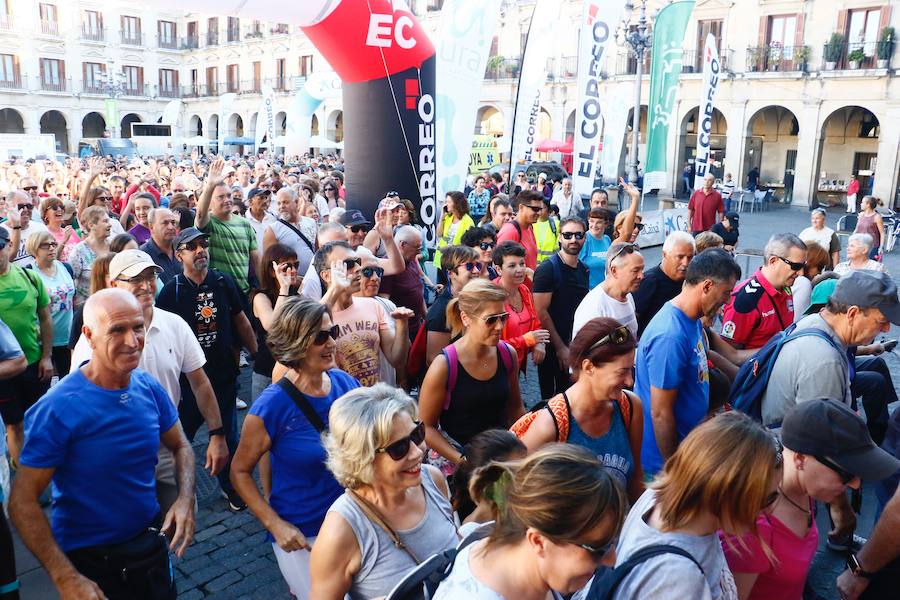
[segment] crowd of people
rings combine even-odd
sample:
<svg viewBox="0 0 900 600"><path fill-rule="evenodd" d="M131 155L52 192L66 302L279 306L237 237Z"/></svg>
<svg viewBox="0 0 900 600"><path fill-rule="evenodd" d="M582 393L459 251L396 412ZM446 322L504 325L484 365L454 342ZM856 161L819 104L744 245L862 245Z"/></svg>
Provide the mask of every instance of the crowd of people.
<svg viewBox="0 0 900 600"><path fill-rule="evenodd" d="M879 261L885 233L875 198L863 197L859 224L840 262L840 242L817 210L808 230L771 236L757 271L743 274L734 259L741 216L728 210L710 178L689 200L689 229L666 236L659 265L648 266L637 242L642 226L638 188L622 180L615 213L603 188L582 202L569 181L488 172L444 197L433 258L412 201L385 190L373 216L346 205L342 159L310 156L294 159L200 157L13 162L0 173L0 367L0 407L13 477L8 513L22 540L43 565L63 598L175 598L171 555L182 556L196 530L194 439L205 424L209 438L202 459L232 511L250 510L265 528L281 573L298 599L382 598L420 574L433 556L457 548L435 598L628 598L795 599L810 597L806 578L820 537L815 515L821 505L832 519L826 545L848 558L836 585L841 598L890 598L900 570L900 411L887 412L897 393L882 355L890 344L875 339L900 321L898 289ZM19 597L10 527L0 518L0 599ZM855 534L862 480L874 482L879 517L869 541ZM519 386L527 374L536 374L542 402L527 402ZM738 404L763 365L755 412ZM243 367L252 370L249 390L238 382ZM250 407L240 428L237 410Z"/></svg>

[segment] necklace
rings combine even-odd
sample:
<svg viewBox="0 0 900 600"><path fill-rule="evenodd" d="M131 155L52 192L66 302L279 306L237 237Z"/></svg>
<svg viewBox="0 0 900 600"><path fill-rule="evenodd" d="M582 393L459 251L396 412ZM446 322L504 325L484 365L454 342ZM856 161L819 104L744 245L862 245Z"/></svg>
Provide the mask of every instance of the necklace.
<svg viewBox="0 0 900 600"><path fill-rule="evenodd" d="M792 505L796 508L800 510L807 515L807 528L811 527L812 523L812 514L811 510L803 507L795 502L784 492L780 485L778 489L780 496L784 498Z"/></svg>

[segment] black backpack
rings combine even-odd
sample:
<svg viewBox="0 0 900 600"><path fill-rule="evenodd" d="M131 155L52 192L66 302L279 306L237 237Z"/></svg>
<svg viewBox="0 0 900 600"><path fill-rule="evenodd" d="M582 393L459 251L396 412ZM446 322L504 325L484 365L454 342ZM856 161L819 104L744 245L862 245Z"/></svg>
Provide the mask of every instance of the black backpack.
<svg viewBox="0 0 900 600"><path fill-rule="evenodd" d="M666 544L654 544L640 549L636 552L626 561L614 569L606 568L599 569L596 573L586 595L582 600L612 600L615 596L617 589L624 579L630 574L633 569L643 562L653 557L664 554L676 554L687 558L694 563L703 575L705 574L701 565L689 552L677 546Z"/></svg>

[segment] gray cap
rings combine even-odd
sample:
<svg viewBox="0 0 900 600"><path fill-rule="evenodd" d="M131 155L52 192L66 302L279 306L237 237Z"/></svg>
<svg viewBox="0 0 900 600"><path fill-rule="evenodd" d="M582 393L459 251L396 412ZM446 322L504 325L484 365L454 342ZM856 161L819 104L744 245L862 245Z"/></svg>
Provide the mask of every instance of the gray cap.
<svg viewBox="0 0 900 600"><path fill-rule="evenodd" d="M868 270L855 270L841 277L831 295L831 299L842 304L863 308L878 308L891 323L900 325L900 301L897 287L889 275L880 272Z"/></svg>
<svg viewBox="0 0 900 600"><path fill-rule="evenodd" d="M175 249L179 249L183 245L200 237L208 237L208 235L195 227L189 227L184 229L178 234L174 240L173 245Z"/></svg>

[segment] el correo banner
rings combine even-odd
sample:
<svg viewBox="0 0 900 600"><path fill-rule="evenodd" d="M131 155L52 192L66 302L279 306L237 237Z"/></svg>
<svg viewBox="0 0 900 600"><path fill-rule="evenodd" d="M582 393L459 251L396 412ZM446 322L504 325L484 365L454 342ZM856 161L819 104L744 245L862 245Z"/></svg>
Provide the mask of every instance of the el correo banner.
<svg viewBox="0 0 900 600"><path fill-rule="evenodd" d="M449 0L444 3L441 15L442 24L438 43L436 63L436 92L435 123L440 134L436 137L435 148L438 178L436 197L442 201L448 192L464 189L467 166L472 164L474 126L490 48L499 22L500 0Z"/></svg>
<svg viewBox="0 0 900 600"><path fill-rule="evenodd" d="M602 148L600 159L601 175L604 182L617 182L619 175L619 166L627 124L629 109L629 101L632 94L630 86L618 85L609 101L605 104L603 113L604 129Z"/></svg>
<svg viewBox="0 0 900 600"><path fill-rule="evenodd" d="M710 32L706 39L703 57L703 83L699 107L695 164L695 174L694 189L702 189L705 176L710 172L711 146L711 135L715 95L718 90L720 66L719 57L715 37Z"/></svg>
<svg viewBox="0 0 900 600"><path fill-rule="evenodd" d="M520 69L511 147L510 161L513 166L520 161L528 162L533 160L533 151L539 130L541 103L541 93L546 81L546 68L550 45L552 41L553 24L558 20L561 3L557 0L537 0L533 12Z"/></svg>
<svg viewBox="0 0 900 600"><path fill-rule="evenodd" d="M270 154L274 153L275 123L274 98L274 91L271 86L265 85L262 90L262 98L258 112L255 136L255 145L257 150L264 147L270 151Z"/></svg>
<svg viewBox="0 0 900 600"><path fill-rule="evenodd" d="M665 188L668 170L667 157L668 134L679 77L682 71L683 43L686 28L695 3L691 0L674 2L663 7L658 14L654 26L652 54L648 120L648 138L643 186L644 190Z"/></svg>
<svg viewBox="0 0 900 600"><path fill-rule="evenodd" d="M594 185L595 173L599 151L598 146L601 139L601 119L600 74L603 64L602 59L621 15L626 0L584 0L580 29L578 61L578 100L574 141L573 183L574 191L583 199L589 197Z"/></svg>

